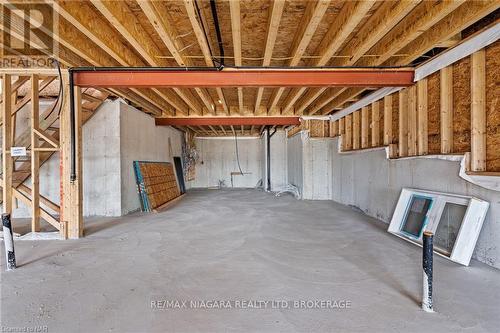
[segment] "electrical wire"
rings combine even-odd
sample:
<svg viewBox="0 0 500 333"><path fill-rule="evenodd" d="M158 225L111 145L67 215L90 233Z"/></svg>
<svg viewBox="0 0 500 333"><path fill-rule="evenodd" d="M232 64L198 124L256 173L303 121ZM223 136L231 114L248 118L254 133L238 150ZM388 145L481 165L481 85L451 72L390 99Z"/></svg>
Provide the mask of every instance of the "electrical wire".
<svg viewBox="0 0 500 333"><path fill-rule="evenodd" d="M56 65L58 71L59 87L59 91L56 103L59 103L58 112L59 117L60 115L62 110L62 106L64 97L64 92L62 79L62 75L61 71L60 62L55 58L50 58L53 59Z"/></svg>
<svg viewBox="0 0 500 333"><path fill-rule="evenodd" d="M239 159L239 152L238 145L237 134L235 130L234 132L235 142L236 154L237 162L239 170L241 175L244 175L243 171L242 171Z"/></svg>

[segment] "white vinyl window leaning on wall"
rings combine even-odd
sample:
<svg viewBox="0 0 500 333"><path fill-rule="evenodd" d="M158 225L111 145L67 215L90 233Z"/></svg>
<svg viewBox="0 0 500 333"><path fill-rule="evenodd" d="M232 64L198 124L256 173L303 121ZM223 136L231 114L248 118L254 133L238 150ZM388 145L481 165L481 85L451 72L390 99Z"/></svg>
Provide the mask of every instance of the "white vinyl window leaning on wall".
<svg viewBox="0 0 500 333"><path fill-rule="evenodd" d="M404 188L401 193L388 230L395 235L418 245L422 246L422 235L425 230L434 233L434 252L462 265L468 266L483 224L489 206L488 202L473 197L451 194Z"/></svg>

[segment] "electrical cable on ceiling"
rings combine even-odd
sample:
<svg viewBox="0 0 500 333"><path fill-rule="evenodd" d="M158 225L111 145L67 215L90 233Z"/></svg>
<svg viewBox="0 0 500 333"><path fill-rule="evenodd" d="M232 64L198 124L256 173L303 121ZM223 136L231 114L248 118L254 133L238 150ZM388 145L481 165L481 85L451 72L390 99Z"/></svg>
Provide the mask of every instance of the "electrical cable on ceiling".
<svg viewBox="0 0 500 333"><path fill-rule="evenodd" d="M236 155L238 167L241 175L243 175L244 174L241 168L240 162L239 159L239 153L238 144L237 135L236 131L234 131L235 143L236 151Z"/></svg>
<svg viewBox="0 0 500 333"><path fill-rule="evenodd" d="M214 64L214 66L218 67L219 69L224 67L223 60L221 64L221 62L215 59L211 48L210 41L207 34L205 26L202 19L201 11L198 5L197 1L194 1L195 6L200 22L204 35L205 39L207 42L208 47L210 55L210 57ZM217 39L220 35L220 31L217 32L218 29L216 25ZM220 57L220 58L224 58L224 53L222 48L222 53ZM197 57L187 56L185 57L191 58L195 58ZM203 56L198 57L201 59L206 58ZM212 14L214 9L212 6ZM215 12L215 17L217 16ZM160 57L162 56L158 56L156 57ZM166 57L164 58L168 58L170 57ZM214 21L215 23L215 18Z"/></svg>
<svg viewBox="0 0 500 333"><path fill-rule="evenodd" d="M215 5L215 0L210 0L211 9L214 22L217 40L219 47L219 59L218 61L219 65L219 69L221 69L225 66L224 59L224 50L221 32L220 29L218 17L216 3Z"/></svg>

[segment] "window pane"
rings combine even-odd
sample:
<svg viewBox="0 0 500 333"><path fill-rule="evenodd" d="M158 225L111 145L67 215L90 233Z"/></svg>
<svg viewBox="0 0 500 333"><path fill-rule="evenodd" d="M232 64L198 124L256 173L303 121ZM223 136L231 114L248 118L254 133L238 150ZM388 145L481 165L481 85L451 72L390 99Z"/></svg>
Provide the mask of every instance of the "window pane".
<svg viewBox="0 0 500 333"><path fill-rule="evenodd" d="M434 240L434 244L436 248L448 254L450 254L452 251L467 209L467 206L451 203L446 203L445 207L440 219Z"/></svg>
<svg viewBox="0 0 500 333"><path fill-rule="evenodd" d="M420 237L423 228L425 224L426 218L427 213L432 203L432 199L425 197L413 195L401 230L406 233L417 238Z"/></svg>

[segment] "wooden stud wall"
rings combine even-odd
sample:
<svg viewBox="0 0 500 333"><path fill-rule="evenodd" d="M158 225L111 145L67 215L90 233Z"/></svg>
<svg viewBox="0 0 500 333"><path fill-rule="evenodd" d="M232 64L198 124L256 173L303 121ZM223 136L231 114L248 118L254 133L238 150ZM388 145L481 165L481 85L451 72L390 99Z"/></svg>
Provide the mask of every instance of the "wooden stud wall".
<svg viewBox="0 0 500 333"><path fill-rule="evenodd" d="M500 172L500 83L500 47L497 42L486 48L486 85L485 87L486 93L486 170L493 172Z"/></svg>
<svg viewBox="0 0 500 333"><path fill-rule="evenodd" d="M500 116L500 42L497 41L488 47L433 74L411 86L362 108L339 120L340 124L345 123L345 132L339 131L344 143L341 150L365 149L382 145L389 146L391 158L437 154L464 154L470 151L470 172L500 172ZM376 135L377 126L381 126L379 139Z"/></svg>

